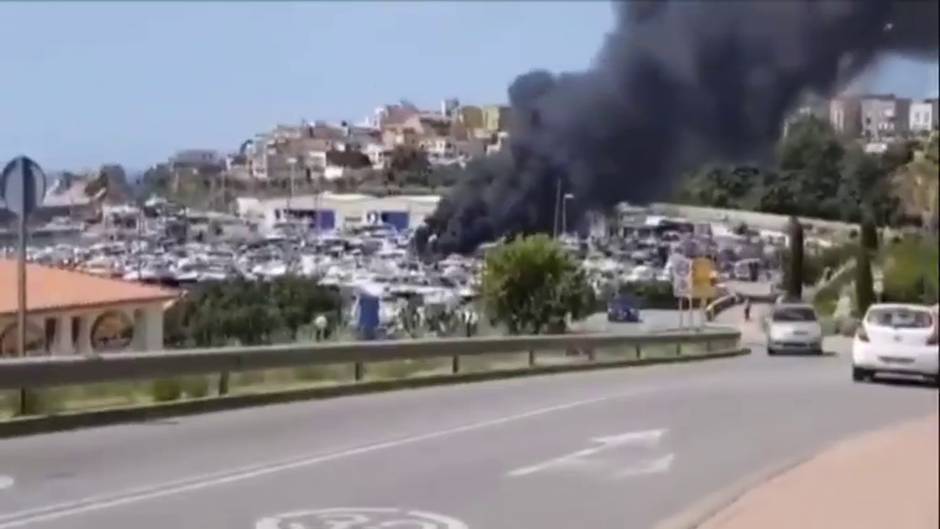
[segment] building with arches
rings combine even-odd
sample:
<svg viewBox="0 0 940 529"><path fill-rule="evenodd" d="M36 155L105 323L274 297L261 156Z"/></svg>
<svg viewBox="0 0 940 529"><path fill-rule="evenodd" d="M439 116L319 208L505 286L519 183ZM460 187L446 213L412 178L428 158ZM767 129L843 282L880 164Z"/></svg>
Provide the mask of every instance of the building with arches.
<svg viewBox="0 0 940 529"><path fill-rule="evenodd" d="M165 308L178 297L178 291L29 263L27 267L27 354L32 355L55 355L90 354L127 351L155 351L163 348L163 317ZM15 260L0 260L0 357L17 356L17 268Z"/></svg>

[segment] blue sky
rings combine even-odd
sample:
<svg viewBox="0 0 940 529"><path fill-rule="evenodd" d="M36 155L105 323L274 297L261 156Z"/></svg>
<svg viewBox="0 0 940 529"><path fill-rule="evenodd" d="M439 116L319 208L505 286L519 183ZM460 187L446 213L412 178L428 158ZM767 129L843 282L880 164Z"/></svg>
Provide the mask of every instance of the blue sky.
<svg viewBox="0 0 940 529"><path fill-rule="evenodd" d="M405 97L420 105L434 108L443 97L454 96L471 103L504 102L506 85L518 74L535 67L573 71L589 65L613 19L607 2L420 2L402 3L382 2L204 3L0 3L0 161L25 152L49 169L77 169L114 161L138 169L162 160L181 147L235 149L241 140L278 123L294 123L302 119L359 120L378 105ZM872 88L920 97L936 89L936 66L894 59L863 81Z"/></svg>

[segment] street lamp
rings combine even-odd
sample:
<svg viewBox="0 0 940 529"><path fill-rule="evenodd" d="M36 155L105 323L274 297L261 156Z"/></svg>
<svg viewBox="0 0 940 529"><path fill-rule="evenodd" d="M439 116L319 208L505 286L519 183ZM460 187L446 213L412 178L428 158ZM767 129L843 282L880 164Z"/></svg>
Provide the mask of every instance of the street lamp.
<svg viewBox="0 0 940 529"><path fill-rule="evenodd" d="M566 193L563 198L561 216L562 231L562 235L567 234L567 201L574 199L574 195L571 193Z"/></svg>

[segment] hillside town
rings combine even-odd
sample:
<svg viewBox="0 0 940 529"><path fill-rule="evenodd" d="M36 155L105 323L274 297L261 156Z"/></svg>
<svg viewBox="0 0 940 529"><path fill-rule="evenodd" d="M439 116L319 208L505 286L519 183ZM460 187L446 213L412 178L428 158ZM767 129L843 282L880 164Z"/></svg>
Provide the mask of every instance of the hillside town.
<svg viewBox="0 0 940 529"><path fill-rule="evenodd" d="M31 221L28 259L33 263L124 281L190 291L202 285L230 281L272 281L288 277L308 278L341 294L344 315L332 319L356 333L359 301L363 295L378 299L374 327L385 337L415 335L406 308L420 307L420 321L426 321L425 311L465 315L479 310L480 276L488 244L471 255L438 255L432 262L415 247L414 236L468 163L500 151L509 143L509 107L462 105L457 99L446 99L438 110L423 110L405 101L380 107L359 124L312 122L276 126L243 142L234 153L192 148L180 151L135 179L114 163L94 171L59 174L51 184L40 209ZM615 212L599 212L568 222L568 194L557 204L555 237L579 261L595 294L600 300L628 284L644 292L648 303L672 303L671 277L675 256L707 256L714 261L720 293L725 282L764 280L777 285L788 236L784 229L786 216L741 212L730 217L719 210L621 205ZM784 129L809 116L826 123L847 141L860 143L865 151L879 156L890 145L926 135L937 128L937 99L914 102L893 96L863 96L810 102L796 109ZM818 253L842 242L855 230L850 224L817 221L811 226L810 249ZM1 252L12 259L16 238L11 223L0 232ZM425 332L451 334L433 323ZM434 181L442 173L452 180Z"/></svg>

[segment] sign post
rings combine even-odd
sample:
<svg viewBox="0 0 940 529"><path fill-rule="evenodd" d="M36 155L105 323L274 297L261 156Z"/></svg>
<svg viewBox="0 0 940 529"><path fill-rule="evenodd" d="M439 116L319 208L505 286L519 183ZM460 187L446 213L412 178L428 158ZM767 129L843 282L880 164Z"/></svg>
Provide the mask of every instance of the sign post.
<svg viewBox="0 0 940 529"><path fill-rule="evenodd" d="M20 357L26 357L27 309L26 267L27 239L27 220L31 213L38 207L45 195L46 185L45 176L37 163L23 155L10 161L0 174L0 195L10 211L18 216L18 250L17 273L18 309L17 318L17 351ZM20 389L20 414L26 412L27 403L26 390Z"/></svg>
<svg viewBox="0 0 940 529"><path fill-rule="evenodd" d="M699 257L692 260L691 267L691 297L699 299L701 312L700 328L704 326L704 321L705 317L704 313L706 300L715 297L715 289L712 283L712 278L715 270L713 262L709 258L703 257Z"/></svg>
<svg viewBox="0 0 940 529"><path fill-rule="evenodd" d="M679 255L674 255L672 258L673 274L672 272L673 288L673 292L678 304L679 328L683 328L685 323L683 301L691 296L691 276L692 270L691 261L686 257Z"/></svg>

